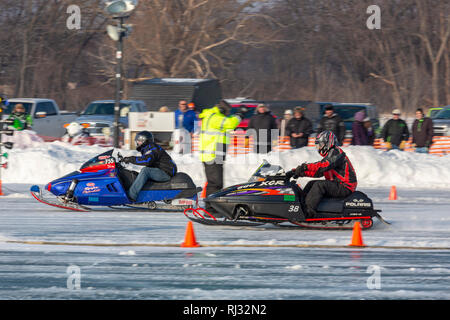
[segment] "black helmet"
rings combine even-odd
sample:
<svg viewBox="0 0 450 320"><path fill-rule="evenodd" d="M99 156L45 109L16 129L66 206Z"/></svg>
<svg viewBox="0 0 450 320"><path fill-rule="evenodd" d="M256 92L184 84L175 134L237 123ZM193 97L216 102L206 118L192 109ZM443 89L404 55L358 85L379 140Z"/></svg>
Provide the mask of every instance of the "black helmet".
<svg viewBox="0 0 450 320"><path fill-rule="evenodd" d="M143 147L149 144L154 142L153 134L151 132L147 131L142 131L138 133L137 133L135 137L136 148L138 151Z"/></svg>
<svg viewBox="0 0 450 320"><path fill-rule="evenodd" d="M317 135L315 142L315 145L318 150L319 154L324 157L328 154L329 150L336 146L337 146L338 142L336 137L333 132L329 131L323 131Z"/></svg>

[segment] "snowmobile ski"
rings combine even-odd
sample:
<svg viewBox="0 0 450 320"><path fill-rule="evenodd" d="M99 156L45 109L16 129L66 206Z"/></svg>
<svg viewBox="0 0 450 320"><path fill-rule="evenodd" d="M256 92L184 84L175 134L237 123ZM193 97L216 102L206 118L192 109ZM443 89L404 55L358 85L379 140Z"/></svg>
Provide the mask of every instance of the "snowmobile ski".
<svg viewBox="0 0 450 320"><path fill-rule="evenodd" d="M89 208L85 207L74 202L68 201L64 201L62 197L58 197L59 202L53 201L46 199L42 196L42 192L40 188L36 185L31 187L30 191L32 196L38 201L47 205L63 209L80 212L87 212L91 211Z"/></svg>

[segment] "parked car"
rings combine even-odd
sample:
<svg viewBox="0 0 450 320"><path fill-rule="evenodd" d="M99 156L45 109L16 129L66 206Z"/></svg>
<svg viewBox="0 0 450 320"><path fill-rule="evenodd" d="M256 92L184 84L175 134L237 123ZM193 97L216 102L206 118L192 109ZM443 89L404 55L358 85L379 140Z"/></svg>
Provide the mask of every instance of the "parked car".
<svg viewBox="0 0 450 320"><path fill-rule="evenodd" d="M4 109L4 113L7 117L18 103L23 104L28 114L31 115L33 120L32 129L34 131L45 140L54 140L63 136L65 132L64 124L74 121L79 116L75 113L61 111L55 101L51 99L23 98L13 98L8 100L10 104Z"/></svg>
<svg viewBox="0 0 450 320"><path fill-rule="evenodd" d="M247 130L250 119L255 113L258 106L257 104L253 103L247 103L230 104L232 108L230 114L234 114L239 111L240 107L244 107L248 109L240 123L239 122L238 128L242 129Z"/></svg>
<svg viewBox="0 0 450 320"><path fill-rule="evenodd" d="M444 108L442 107L431 107L433 108L429 108L427 113L427 117L434 118L434 116L438 113Z"/></svg>
<svg viewBox="0 0 450 320"><path fill-rule="evenodd" d="M278 119L283 119L284 112L289 109L293 110L297 107L301 107L305 108L305 116L312 121L314 129L316 128L319 120L320 120L320 114L319 110L320 106L314 102L310 101L298 100L255 100L243 98L237 98L233 99L225 99L233 108L231 112L232 114L237 112L241 106L246 106L249 110L244 116L244 118L239 125L238 128L247 129L250 117L255 114L255 110L259 104L265 104L271 112L274 117Z"/></svg>
<svg viewBox="0 0 450 320"><path fill-rule="evenodd" d="M105 127L110 132L107 134L113 134L113 128L115 116L114 111L115 101L111 100L99 100L89 103L87 107L75 121L87 129L88 133L92 136L105 135ZM146 104L140 100L121 100L120 107L120 112L119 125L123 128L128 128L128 112L146 112L147 110Z"/></svg>
<svg viewBox="0 0 450 320"><path fill-rule="evenodd" d="M434 135L437 136L450 136L450 105L447 106L442 108L433 118L433 125Z"/></svg>

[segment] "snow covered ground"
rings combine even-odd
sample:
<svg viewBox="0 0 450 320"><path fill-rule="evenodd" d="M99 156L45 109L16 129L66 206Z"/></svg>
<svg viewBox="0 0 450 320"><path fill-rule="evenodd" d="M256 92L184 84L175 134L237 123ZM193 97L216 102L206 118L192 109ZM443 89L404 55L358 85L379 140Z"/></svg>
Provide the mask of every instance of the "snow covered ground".
<svg viewBox="0 0 450 320"><path fill-rule="evenodd" d="M351 231L295 230L281 230L269 227L252 229L194 225L197 240L206 247L189 249L175 246L183 241L187 219L180 213L156 212L120 212L107 210L84 213L67 212L38 203L27 194L30 184L42 184L74 170L91 157L106 150L98 147L76 147L57 142L26 149L11 149L9 170L2 172L4 196L0 198L0 299L450 299L450 158L352 147L345 148L358 173L359 189L366 192L391 226L376 223L372 229L362 232L367 249L346 247L351 238ZM244 158L230 158L226 165L226 185L247 180L263 158L289 169L304 161L315 161L320 157L310 148L265 156L251 156ZM197 184L202 185L204 181L203 169L192 155L173 155L181 170L189 173ZM271 247L271 245L329 245L330 248ZM398 201L388 201L390 185L397 185ZM410 249L373 248L374 246L402 246Z"/></svg>

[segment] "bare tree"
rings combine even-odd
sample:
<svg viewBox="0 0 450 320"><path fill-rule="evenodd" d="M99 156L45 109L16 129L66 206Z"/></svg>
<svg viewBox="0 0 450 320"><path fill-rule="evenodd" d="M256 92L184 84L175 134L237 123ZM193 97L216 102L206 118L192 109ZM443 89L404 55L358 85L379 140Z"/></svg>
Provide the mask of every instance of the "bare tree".
<svg viewBox="0 0 450 320"><path fill-rule="evenodd" d="M448 15L449 5L444 3L436 4L433 6L428 5L420 0L416 0L419 22L419 31L412 34L420 38L425 47L431 67L432 93L432 103L434 107L439 106L439 63L446 52L450 37L450 18ZM446 9L448 11L440 11Z"/></svg>

